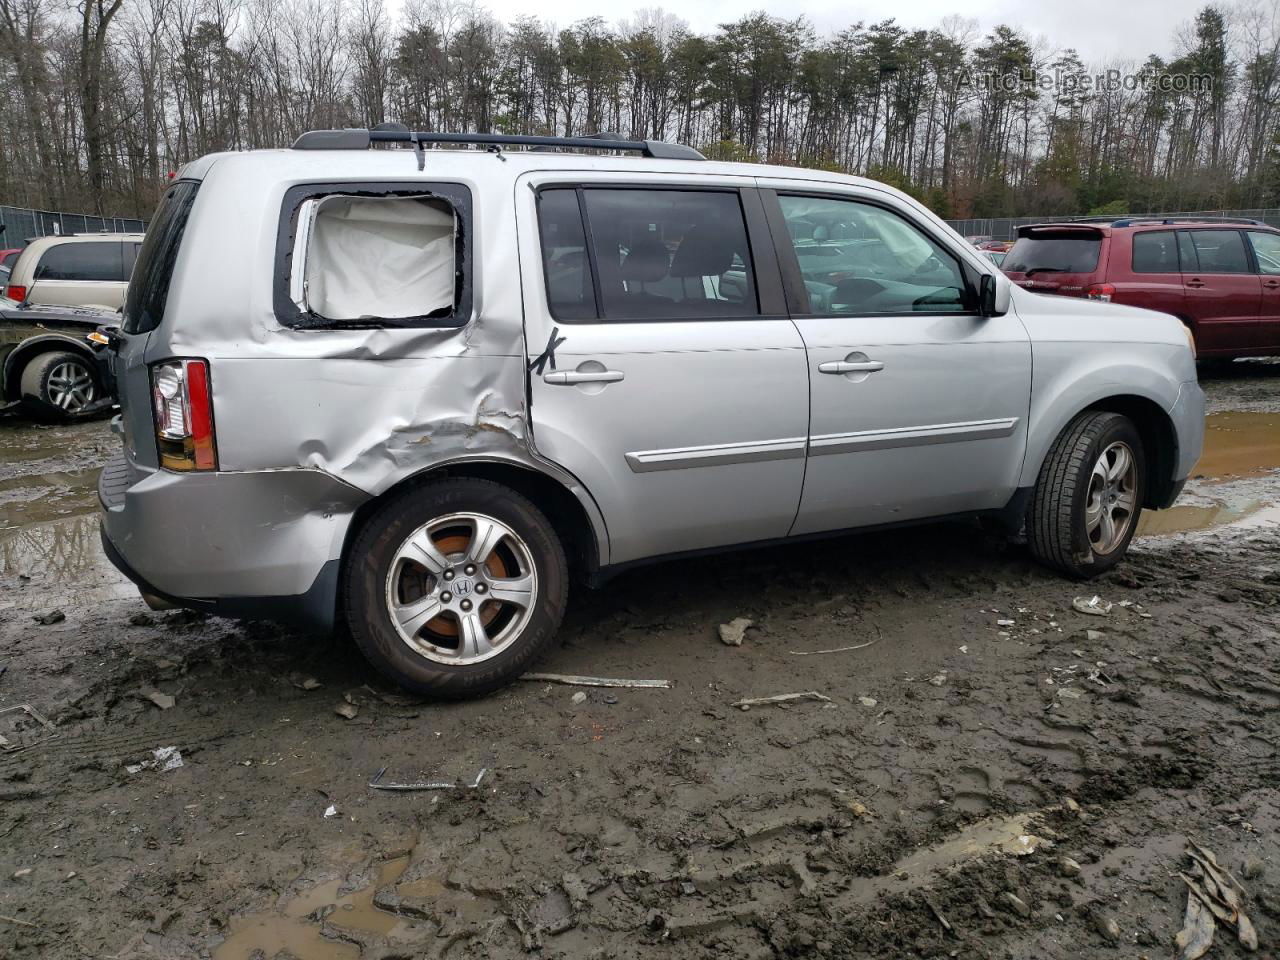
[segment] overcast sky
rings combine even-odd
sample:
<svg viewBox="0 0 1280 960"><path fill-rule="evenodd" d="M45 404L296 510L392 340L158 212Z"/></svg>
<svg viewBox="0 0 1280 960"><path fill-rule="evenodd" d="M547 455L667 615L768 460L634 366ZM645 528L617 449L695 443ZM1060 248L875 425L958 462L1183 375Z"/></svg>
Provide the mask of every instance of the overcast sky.
<svg viewBox="0 0 1280 960"><path fill-rule="evenodd" d="M718 0L683 0L661 6L686 20L696 32L709 32L719 23L733 20L760 8L773 15L790 18L802 13L822 32L838 29L857 21L874 22L892 17L907 28L935 27L945 16L955 13L977 20L984 34L1000 22L1019 27L1034 37L1045 36L1054 47L1075 46L1087 64L1126 59L1141 61L1151 51L1166 56L1174 50L1174 33L1177 26L1189 20L1208 0L989 0L983 3L961 5L945 0L915 0L907 4L885 0L867 0L851 4L837 0L753 0L748 4ZM562 27L595 14L613 20L628 17L635 9L660 5L647 0L603 4L596 0L560 0L542 5L525 0L477 0L505 22L521 14L531 14Z"/></svg>

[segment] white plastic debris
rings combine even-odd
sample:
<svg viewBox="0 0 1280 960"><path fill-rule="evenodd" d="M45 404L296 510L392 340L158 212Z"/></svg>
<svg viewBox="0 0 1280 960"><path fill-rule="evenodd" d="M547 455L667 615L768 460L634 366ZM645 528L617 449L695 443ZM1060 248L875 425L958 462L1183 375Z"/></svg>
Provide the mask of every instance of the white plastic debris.
<svg viewBox="0 0 1280 960"><path fill-rule="evenodd" d="M1103 600L1095 594L1092 598L1079 597L1073 598L1072 605L1075 610L1083 614L1097 616L1104 616L1110 613L1113 605L1109 602Z"/></svg>
<svg viewBox="0 0 1280 960"><path fill-rule="evenodd" d="M747 628L753 627L753 620L743 617L733 619L726 623L720 624L718 630L720 639L724 644L732 646L742 646Z"/></svg>
<svg viewBox="0 0 1280 960"><path fill-rule="evenodd" d="M324 812L324 818L333 818L338 816L339 812L337 806L331 803Z"/></svg>
<svg viewBox="0 0 1280 960"><path fill-rule="evenodd" d="M136 774L144 770L156 770L160 772L165 772L185 766L182 756L177 746L166 746L153 750L153 759L134 764L126 765L125 770L131 774Z"/></svg>

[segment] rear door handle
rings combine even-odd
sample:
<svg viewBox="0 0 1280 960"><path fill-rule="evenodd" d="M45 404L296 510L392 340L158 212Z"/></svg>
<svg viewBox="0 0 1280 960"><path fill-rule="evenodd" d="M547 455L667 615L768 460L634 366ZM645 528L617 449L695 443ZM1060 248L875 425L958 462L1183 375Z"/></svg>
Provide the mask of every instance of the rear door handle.
<svg viewBox="0 0 1280 960"><path fill-rule="evenodd" d="M1201 288L1207 285L1203 280L1193 278L1193 279L1186 281L1186 286L1193 288Z"/></svg>
<svg viewBox="0 0 1280 960"><path fill-rule="evenodd" d="M622 371L605 370L601 371L569 371L549 372L543 375L544 382L555 385L571 385L587 383L610 383L624 380L625 375Z"/></svg>
<svg viewBox="0 0 1280 960"><path fill-rule="evenodd" d="M1270 289L1280 288L1280 281L1272 280L1263 282L1263 286Z"/></svg>
<svg viewBox="0 0 1280 960"><path fill-rule="evenodd" d="M831 361L820 363L817 367L822 374L840 374L860 372L870 373L879 371L884 369L884 363L877 361L844 361Z"/></svg>

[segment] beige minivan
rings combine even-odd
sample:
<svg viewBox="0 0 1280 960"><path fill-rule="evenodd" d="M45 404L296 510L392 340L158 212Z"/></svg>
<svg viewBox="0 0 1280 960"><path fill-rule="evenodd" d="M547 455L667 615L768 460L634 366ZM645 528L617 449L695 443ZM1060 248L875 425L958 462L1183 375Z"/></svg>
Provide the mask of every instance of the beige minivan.
<svg viewBox="0 0 1280 960"><path fill-rule="evenodd" d="M47 237L32 240L19 256L8 279L6 295L15 301L70 306L103 306L113 310L122 307L130 275L144 236L137 233L98 233Z"/></svg>

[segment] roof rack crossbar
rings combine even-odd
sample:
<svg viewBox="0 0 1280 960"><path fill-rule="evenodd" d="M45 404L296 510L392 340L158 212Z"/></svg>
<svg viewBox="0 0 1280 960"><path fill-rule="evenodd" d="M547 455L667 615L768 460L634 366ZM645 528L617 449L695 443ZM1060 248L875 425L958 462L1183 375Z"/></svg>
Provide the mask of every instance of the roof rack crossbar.
<svg viewBox="0 0 1280 960"><path fill-rule="evenodd" d="M293 144L293 149L306 150L346 149L353 150L367 149L374 143L454 144L474 146L608 150L639 153L646 157L657 159L706 159L701 153L689 146L658 141L616 139L598 135L562 137L467 133L438 133L391 129L312 130L301 135Z"/></svg>

